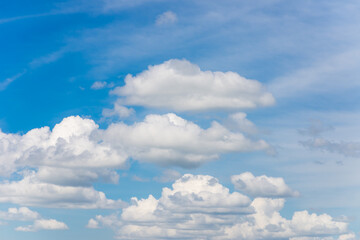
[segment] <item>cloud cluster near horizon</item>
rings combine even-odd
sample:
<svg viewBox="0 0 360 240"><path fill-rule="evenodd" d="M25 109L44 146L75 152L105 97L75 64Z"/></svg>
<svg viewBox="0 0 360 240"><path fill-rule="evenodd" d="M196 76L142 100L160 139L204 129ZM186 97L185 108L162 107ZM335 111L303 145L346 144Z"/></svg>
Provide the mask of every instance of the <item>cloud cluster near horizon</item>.
<svg viewBox="0 0 360 240"><path fill-rule="evenodd" d="M269 196L269 189L261 188L262 184L258 181L265 180L272 191L271 198L258 197L251 199L239 192L230 192L228 188L221 185L217 179L211 176L186 174L176 181L171 188L163 188L161 196L157 199L151 195L145 199L133 198L130 206L124 208L121 214L113 214L106 216L99 215L89 220L87 227L92 228L109 227L114 231L116 239L157 239L161 238L172 239L190 239L195 236L199 239L308 239L319 237L328 237L329 240L338 235L338 239L355 239L355 235L347 230L348 223L335 220L327 214L310 214L307 210L295 212L290 220L286 219L280 215L280 211L284 206L285 200L281 197L294 195L294 191L287 186L282 178L273 178L265 176L255 177L249 172L231 177L235 181L235 188L239 183L239 179L247 179L245 192L255 193L260 196Z"/></svg>

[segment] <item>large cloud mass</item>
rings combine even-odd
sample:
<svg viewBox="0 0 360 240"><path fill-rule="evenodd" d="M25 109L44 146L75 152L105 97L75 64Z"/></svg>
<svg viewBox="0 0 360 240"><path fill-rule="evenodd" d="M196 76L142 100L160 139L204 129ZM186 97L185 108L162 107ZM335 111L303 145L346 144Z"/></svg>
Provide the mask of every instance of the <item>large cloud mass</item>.
<svg viewBox="0 0 360 240"><path fill-rule="evenodd" d="M247 138L243 134L236 132L231 132L219 123L215 122L207 129L203 129L199 126L174 114L167 114L163 115L148 115L143 122L136 123L132 125L127 125L123 123L113 124L104 132L104 141L109 142L115 149L125 148L129 155L138 160L153 162L163 165L175 165L185 167L193 167L210 160L217 158L220 153L253 151L270 149L268 144L264 141L253 141Z"/></svg>
<svg viewBox="0 0 360 240"><path fill-rule="evenodd" d="M99 215L89 221L88 228L110 227L115 231L117 239L194 239L194 235L198 239L282 239L314 237L332 237L339 236L341 240L349 236L347 228L347 223L334 220L331 216L325 214L319 215L311 214L306 211L295 212L290 220L282 217L279 212L283 207L286 200L279 198L274 199L268 198L256 198L252 200L248 197L238 192L230 193L229 189L220 184L216 178L210 176L186 174L175 182L171 188L163 188L161 197L157 199L151 195L146 199L132 198L132 205L124 209L120 215L103 216Z"/></svg>
<svg viewBox="0 0 360 240"><path fill-rule="evenodd" d="M172 59L159 65L151 66L146 70L136 76L128 75L125 80L125 86L117 88L112 92L123 98L124 105L134 105L158 108L163 108L178 111L189 111L225 109L237 110L272 105L275 101L272 95L264 89L260 82L247 79L233 72L221 72L201 71L198 66L185 60Z"/></svg>
<svg viewBox="0 0 360 240"><path fill-rule="evenodd" d="M269 144L262 140L252 140L237 132L232 132L217 122L213 122L209 128L205 129L174 114L167 114L163 115L147 115L143 121L128 125L122 122L112 124L106 129L101 129L92 120L74 116L66 118L52 129L45 127L34 129L23 135L17 134L7 134L0 132L0 174L7 177L14 174L23 178L19 180L5 181L0 182L0 202L7 202L30 206L60 207L69 208L116 208L124 204L120 201L107 199L104 193L91 188L93 183L99 181L117 183L119 176L115 171L123 167L129 157L137 160L155 163L166 166L173 165L189 168L198 166L208 161L218 158L221 153L266 150L270 150Z"/></svg>

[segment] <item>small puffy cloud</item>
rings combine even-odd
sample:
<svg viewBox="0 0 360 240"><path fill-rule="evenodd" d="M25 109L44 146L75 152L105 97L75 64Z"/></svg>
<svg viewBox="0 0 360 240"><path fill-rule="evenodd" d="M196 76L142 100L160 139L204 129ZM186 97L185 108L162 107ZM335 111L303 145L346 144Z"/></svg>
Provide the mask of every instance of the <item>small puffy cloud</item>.
<svg viewBox="0 0 360 240"><path fill-rule="evenodd" d="M161 196L157 199L151 195L145 199L133 198L130 206L123 209L122 214L112 214L108 216L99 215L89 220L88 227L92 228L109 227L113 229L117 239L186 239L195 237L199 239L244 239L248 240L269 239L299 239L311 236L319 238L326 236L346 239L346 236L351 236L347 229L348 223L334 220L331 216L324 214L320 215L310 214L306 211L294 212L292 219L286 219L279 214L286 200L278 198L274 199L268 198L256 198L252 201L246 196L238 192L230 192L229 189L220 184L216 178L210 176L186 174L173 184L171 188L163 188Z"/></svg>
<svg viewBox="0 0 360 240"><path fill-rule="evenodd" d="M116 149L126 149L127 153L135 159L142 161L157 163L164 166L174 165L189 168L198 166L203 163L218 158L218 154L233 152L243 152L263 150L268 150L269 146L264 140L254 141L247 138L242 134L237 132L231 132L219 123L215 122L207 129L203 129L199 126L174 114L167 114L163 115L148 115L143 122L134 123L133 125L127 125L123 123L118 123L110 125L104 132L104 141L110 144Z"/></svg>
<svg viewBox="0 0 360 240"><path fill-rule="evenodd" d="M54 219L45 219L41 217L39 213L33 211L26 207L22 207L18 208L9 208L7 212L4 212L0 211L0 219L2 219L14 221L33 221L33 224L26 226L20 226L15 229L17 231L31 231L33 232L41 230L63 230L68 229L67 225Z"/></svg>
<svg viewBox="0 0 360 240"><path fill-rule="evenodd" d="M258 132L258 131L254 123L253 123L246 118L247 116L247 114L242 112L240 112L233 114L229 115L227 122L227 125L232 128L248 134L254 134Z"/></svg>
<svg viewBox="0 0 360 240"><path fill-rule="evenodd" d="M177 22L178 19L176 14L174 12L170 11L167 11L157 16L156 21L156 25L164 25L171 24Z"/></svg>
<svg viewBox="0 0 360 240"><path fill-rule="evenodd" d="M98 221L94 220L95 219L91 219L87 222L89 223L85 226L88 228L94 229L99 228L99 225Z"/></svg>
<svg viewBox="0 0 360 240"><path fill-rule="evenodd" d="M310 149L326 151L326 152L335 153L343 155L347 157L359 157L360 155L360 143L358 142L338 142L332 141L322 138L313 138L315 139L311 139L304 141L300 141L300 144Z"/></svg>
<svg viewBox="0 0 360 240"><path fill-rule="evenodd" d="M97 90L105 88L110 88L114 86L114 84L112 83L108 83L105 81L97 81L93 83L91 87L91 89L96 90Z"/></svg>
<svg viewBox="0 0 360 240"><path fill-rule="evenodd" d="M184 60L172 59L161 64L152 66L136 76L128 75L125 79L125 86L115 88L112 93L118 95L124 105L135 105L153 108L163 108L178 111L200 111L224 109L231 110L236 110L260 107L273 105L275 101L272 95L266 91L260 82L247 79L234 72L219 72L203 71L196 65Z"/></svg>
<svg viewBox="0 0 360 240"><path fill-rule="evenodd" d="M24 226L17 227L15 230L18 231L33 232L41 230L67 230L68 228L68 227L65 223L57 221L58 220L52 219L38 219L40 220L35 220L35 221L32 225Z"/></svg>
<svg viewBox="0 0 360 240"><path fill-rule="evenodd" d="M62 186L39 181L35 172L28 172L21 181L6 181L0 184L0 203L11 203L30 206L35 206L59 208L85 208L89 209L96 208L118 208L122 207L126 204L120 200L115 200L107 199L105 193L97 191L91 187L84 187Z"/></svg>
<svg viewBox="0 0 360 240"><path fill-rule="evenodd" d="M246 172L239 175L235 175L231 177L231 180L234 185L236 189L249 195L253 197L278 197L278 198L299 196L299 192L294 191L288 187L283 178L279 178L269 177L264 175L256 177L250 172Z"/></svg>
<svg viewBox="0 0 360 240"><path fill-rule="evenodd" d="M29 221L37 219L40 217L40 214L29 209L30 208L25 207L22 207L18 208L9 208L7 212L1 211L0 212L0 219L18 221Z"/></svg>
<svg viewBox="0 0 360 240"><path fill-rule="evenodd" d="M114 117L122 118L126 118L134 114L135 113L134 109L123 106L120 101L116 101L114 104L114 105L113 109L106 109L108 108L103 109L102 113L103 117L107 118Z"/></svg>

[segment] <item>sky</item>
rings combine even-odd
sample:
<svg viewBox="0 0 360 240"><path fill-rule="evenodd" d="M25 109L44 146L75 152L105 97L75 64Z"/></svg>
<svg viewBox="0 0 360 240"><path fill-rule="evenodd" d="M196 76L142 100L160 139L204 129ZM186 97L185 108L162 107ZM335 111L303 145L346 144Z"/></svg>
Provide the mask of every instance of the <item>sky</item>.
<svg viewBox="0 0 360 240"><path fill-rule="evenodd" d="M15 0L0 3L0 240L85 239L232 239L351 240L360 239L360 140L357 134L360 130L360 60L359 1L311 0L298 1L270 0L196 0L90 0L34 1Z"/></svg>

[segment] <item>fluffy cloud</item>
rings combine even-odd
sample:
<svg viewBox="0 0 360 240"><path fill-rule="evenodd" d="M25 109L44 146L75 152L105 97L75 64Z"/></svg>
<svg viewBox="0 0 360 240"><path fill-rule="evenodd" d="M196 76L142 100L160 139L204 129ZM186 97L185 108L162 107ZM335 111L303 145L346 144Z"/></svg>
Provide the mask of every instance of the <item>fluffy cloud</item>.
<svg viewBox="0 0 360 240"><path fill-rule="evenodd" d="M26 167L38 168L38 178L45 182L71 186L88 185L98 179L102 179L109 182L117 182L118 175L110 169L123 168L129 156L140 161L154 162L163 165L175 165L185 167L192 167L197 166L207 161L218 158L220 153L266 150L271 149L264 140L252 141L239 132L232 132L220 124L214 121L208 129L203 129L199 126L174 114L167 114L163 115L147 115L143 121L128 125L124 123L114 123L104 130L99 129L93 120L72 116L64 119L51 130L47 127L37 128L30 131L23 135L0 133L0 175L8 176L19 168Z"/></svg>
<svg viewBox="0 0 360 240"><path fill-rule="evenodd" d="M0 174L7 177L14 173L24 175L20 181L0 181L0 202L7 202L32 206L38 206L72 208L115 208L122 206L122 202L107 199L104 193L95 190L91 187L93 183L100 180L106 182L117 183L119 177L115 170L123 167L129 157L166 166L173 165L189 168L217 158L223 153L253 151L270 149L268 144L262 140L254 141L237 132L232 132L217 122L213 122L209 128L205 129L174 114L167 114L163 115L147 115L144 121L128 125L124 123L114 123L104 130L99 128L94 121L76 116L65 118L51 130L47 127L34 129L23 135L0 133ZM169 181L164 178L174 178L174 172L168 174L157 181ZM23 170L18 170L31 168L31 171Z"/></svg>
<svg viewBox="0 0 360 240"><path fill-rule="evenodd" d="M235 175L231 177L231 180L237 190L241 191L253 197L278 197L282 198L285 197L298 196L299 193L290 189L285 183L285 181L281 178L268 177L264 175L256 177L250 172L246 172L239 175Z"/></svg>
<svg viewBox="0 0 360 240"><path fill-rule="evenodd" d="M148 107L171 109L177 111L191 111L225 109L236 110L240 109L253 108L261 106L269 106L275 103L272 95L264 89L260 82L247 79L233 72L221 72L201 71L198 66L185 60L172 59L159 65L151 66L146 70L136 76L128 75L125 80L125 86L114 89L113 93L121 97L124 105L136 105Z"/></svg>
<svg viewBox="0 0 360 240"><path fill-rule="evenodd" d="M254 134L258 132L258 131L254 123L253 123L246 118L247 114L242 112L240 112L233 114L229 115L227 122L227 124L230 128L235 129L248 134Z"/></svg>
<svg viewBox="0 0 360 240"><path fill-rule="evenodd" d="M110 88L114 86L114 84L112 83L108 83L105 81L97 81L93 83L91 87L91 89L96 90L97 90L105 88Z"/></svg>
<svg viewBox="0 0 360 240"><path fill-rule="evenodd" d="M269 150L270 148L266 142L261 140L257 141L253 141L245 137L243 134L230 131L223 126L216 122L212 123L211 127L207 129L203 129L199 126L191 122L181 118L174 114L166 114L164 115L148 115L143 122L136 123L132 125L127 125L123 123L112 124L104 132L104 141L112 144L115 149L121 148L125 148L130 156L138 160L153 162L163 165L175 165L188 168L197 166L207 161L218 158L219 153L240 152L262 150Z"/></svg>
<svg viewBox="0 0 360 240"><path fill-rule="evenodd" d="M98 135L98 127L93 120L73 116L64 119L61 123L55 125L52 131L47 127L37 128L30 131L23 135L13 134L7 134L0 132L0 174L7 176L16 170L16 166L29 166L33 167L42 166L48 166L67 169L83 169L85 168L97 170L99 168L118 168L123 166L128 156L119 149L112 149L109 145L102 142Z"/></svg>
<svg viewBox="0 0 360 240"><path fill-rule="evenodd" d="M63 186L41 182L38 178L35 172L30 172L25 175L23 179L19 181L4 182L0 184L0 203L13 203L22 205L47 207L62 208L118 208L124 206L124 202L120 200L115 200L107 199L104 193L97 191L91 187L83 187Z"/></svg>
<svg viewBox="0 0 360 240"><path fill-rule="evenodd" d="M0 212L0 219L9 220L28 221L32 220L37 219L40 217L40 214L29 209L30 208L25 207L21 207L19 208L9 208L7 212L1 211Z"/></svg>
<svg viewBox="0 0 360 240"><path fill-rule="evenodd" d="M29 232L29 231L33 232L41 230L64 230L68 229L68 227L65 223L57 221L58 220L52 219L38 219L40 220L35 220L35 222L31 225L25 226L21 226L16 228L17 231L22 231Z"/></svg>
<svg viewBox="0 0 360 240"><path fill-rule="evenodd" d="M9 208L7 212L4 212L0 211L0 219L10 220L15 221L34 221L32 225L24 226L20 226L15 229L15 230L20 231L27 231L50 230L63 230L68 229L67 225L54 219L47 219L41 218L40 214L29 209L30 208L24 207L22 207L18 209L16 208Z"/></svg>
<svg viewBox="0 0 360 240"><path fill-rule="evenodd" d="M103 117L110 118L108 117L113 117L126 118L134 114L135 113L134 109L123 106L120 102L121 101L116 101L114 104L114 105L113 109L106 109L108 108L103 109L102 113Z"/></svg>
<svg viewBox="0 0 360 240"><path fill-rule="evenodd" d="M156 20L156 25L163 25L175 23L178 19L177 20L177 16L174 12L170 11L166 11L158 16Z"/></svg>
<svg viewBox="0 0 360 240"><path fill-rule="evenodd" d="M216 178L210 176L186 174L175 182L172 187L163 189L161 197L157 199L151 195L146 199L133 198L131 206L124 208L120 215L114 214L107 216L99 215L89 220L88 227L93 228L98 228L103 226L112 228L115 232L118 239L157 239L161 238L172 239L193 239L194 235L198 239L284 239L306 237L340 236L344 238L349 235L346 222L336 221L326 214L319 215L310 214L306 211L295 212L291 220L283 218L278 212L284 207L285 199L257 198L253 200L238 192L230 193L229 189L220 184Z"/></svg>

